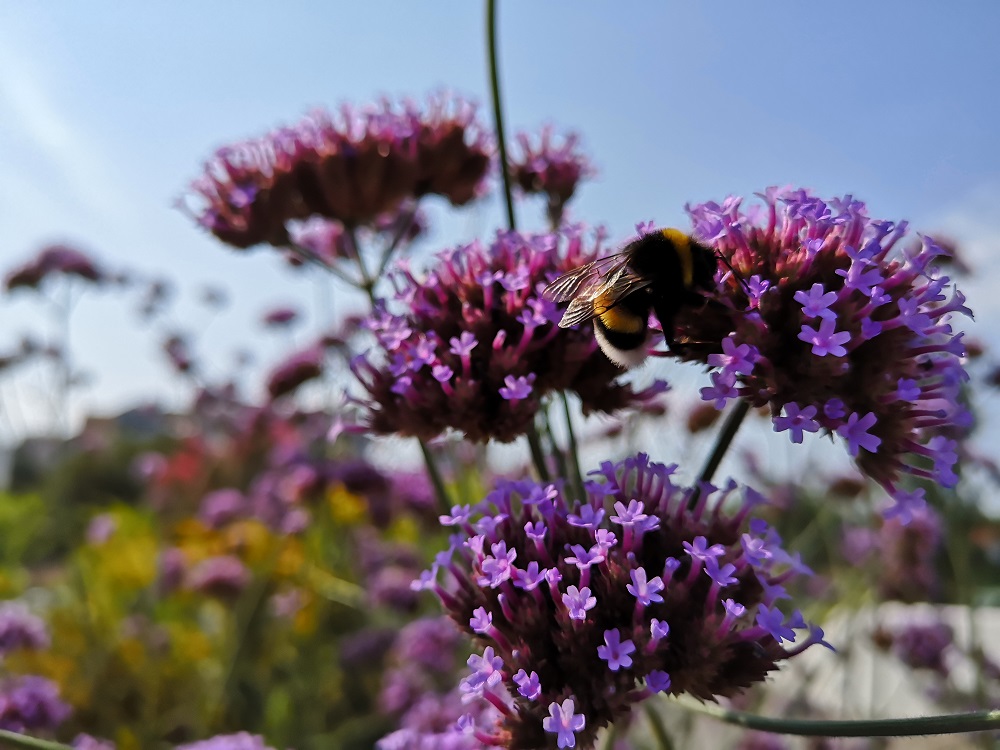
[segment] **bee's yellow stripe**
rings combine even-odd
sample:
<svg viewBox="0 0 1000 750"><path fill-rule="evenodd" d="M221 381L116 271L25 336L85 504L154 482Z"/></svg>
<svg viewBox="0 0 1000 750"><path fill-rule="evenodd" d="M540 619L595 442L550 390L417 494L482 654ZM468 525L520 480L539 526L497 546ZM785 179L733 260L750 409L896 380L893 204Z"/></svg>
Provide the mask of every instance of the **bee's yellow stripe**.
<svg viewBox="0 0 1000 750"><path fill-rule="evenodd" d="M645 319L620 306L607 308L595 304L595 309L601 322L612 332L627 334L635 334L640 333L644 330L646 323Z"/></svg>
<svg viewBox="0 0 1000 750"><path fill-rule="evenodd" d="M662 235L674 245L681 266L683 283L685 288L690 288L693 284L693 261L690 240L688 236L682 232L676 229L667 228L662 230Z"/></svg>

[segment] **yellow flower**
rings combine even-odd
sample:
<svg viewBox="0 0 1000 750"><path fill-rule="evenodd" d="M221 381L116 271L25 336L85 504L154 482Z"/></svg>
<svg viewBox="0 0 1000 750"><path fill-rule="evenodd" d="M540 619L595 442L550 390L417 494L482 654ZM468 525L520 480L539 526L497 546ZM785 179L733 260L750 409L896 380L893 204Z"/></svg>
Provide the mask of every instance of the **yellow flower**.
<svg viewBox="0 0 1000 750"><path fill-rule="evenodd" d="M345 525L356 525L363 522L367 515L367 503L363 497L350 492L339 482L328 489L326 498L329 506L332 518L339 523Z"/></svg>
<svg viewBox="0 0 1000 750"><path fill-rule="evenodd" d="M271 531L266 525L255 519L242 519L234 522L225 527L221 532L225 541L225 551L230 554L235 554L248 563L260 562L269 556L273 540Z"/></svg>

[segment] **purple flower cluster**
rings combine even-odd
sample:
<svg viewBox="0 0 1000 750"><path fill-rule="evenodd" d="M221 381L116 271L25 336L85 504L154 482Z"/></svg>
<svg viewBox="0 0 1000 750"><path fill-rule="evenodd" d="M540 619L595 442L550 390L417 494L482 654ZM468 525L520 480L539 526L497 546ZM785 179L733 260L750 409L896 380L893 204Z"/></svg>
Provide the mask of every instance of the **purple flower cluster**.
<svg viewBox="0 0 1000 750"><path fill-rule="evenodd" d="M909 623L889 635L892 651L904 664L916 669L927 669L945 676L949 673L948 654L954 644L954 631L946 622L937 621Z"/></svg>
<svg viewBox="0 0 1000 750"><path fill-rule="evenodd" d="M323 374L324 351L321 345L313 345L290 355L270 372L267 378L267 390L272 400L291 393L305 383L318 377Z"/></svg>
<svg viewBox="0 0 1000 750"><path fill-rule="evenodd" d="M561 222L565 205L572 197L580 181L594 175L595 171L589 159L579 148L579 135L570 132L557 143L554 138L552 125L543 127L536 144L527 133L519 133L516 138L521 153L512 159L509 168L513 182L526 194L544 193L548 200L547 213L552 226L558 226Z"/></svg>
<svg viewBox="0 0 1000 750"><path fill-rule="evenodd" d="M239 558L232 555L220 555L203 560L190 571L187 582L187 587L195 591L224 600L231 600L238 596L249 583L251 578L250 572Z"/></svg>
<svg viewBox="0 0 1000 750"><path fill-rule="evenodd" d="M283 329L291 326L300 320L301 314L299 310L291 306L280 306L268 310L262 315L261 322L265 328L276 329Z"/></svg>
<svg viewBox="0 0 1000 750"><path fill-rule="evenodd" d="M52 275L61 275L74 277L93 283L98 283L106 280L106 275L91 258L79 250L66 245L52 245L42 249L35 258L9 272L4 281L5 288L9 291L19 288L38 288L43 281Z"/></svg>
<svg viewBox="0 0 1000 750"><path fill-rule="evenodd" d="M271 746L267 745L263 737L259 735L252 735L246 732L241 732L233 734L220 735L204 740L178 746L176 750L275 750Z"/></svg>
<svg viewBox="0 0 1000 750"><path fill-rule="evenodd" d="M880 560L878 584L881 596L886 599L895 599L908 602L933 601L940 595L942 583L938 568L938 557L942 550L943 533L942 520L937 511L928 506L918 509L905 519L889 518L884 520L879 530L876 544Z"/></svg>
<svg viewBox="0 0 1000 750"><path fill-rule="evenodd" d="M43 649L48 647L50 642L47 626L43 620L29 612L27 608L19 602L13 601L6 601L0 604L0 656L19 649Z"/></svg>
<svg viewBox="0 0 1000 750"><path fill-rule="evenodd" d="M318 110L293 127L281 128L260 139L224 147L206 164L204 174L190 186L197 206L190 210L197 222L226 244L243 249L263 242L280 248L289 245L289 222L317 216L335 220L349 227L370 224L381 216L396 211L404 201L428 194L442 195L455 205L463 205L482 192L492 156L493 140L477 120L475 106L457 97L442 95L431 97L423 110L410 100L397 104L387 101L358 110L344 104L336 114Z"/></svg>
<svg viewBox="0 0 1000 750"><path fill-rule="evenodd" d="M742 397L755 406L770 405L776 431L787 431L795 443L808 431L839 435L863 471L885 487L901 507L921 503L922 495L905 492L898 483L902 472L950 486L956 483L957 445L948 432L966 428L972 419L958 398L965 381L963 334L954 331L949 321L953 313L970 315L963 296L934 265L945 252L928 237L919 244L902 249L907 224L869 219L865 205L849 196L825 202L803 190L769 189L761 197L764 203L744 210L740 198L688 207L697 237L715 247L733 266L741 279L735 279L721 263L718 302L698 311L682 311L677 320L680 356L713 366L712 385L701 392L720 409L729 400Z"/></svg>
<svg viewBox="0 0 1000 750"><path fill-rule="evenodd" d="M721 509L737 488L733 483L721 491L706 485L698 495L672 482L675 466L657 465L642 454L615 464L605 463L586 484L587 499L571 503L556 486L524 481L502 481L477 508L456 506L441 522L456 529L452 544L414 586L435 591L454 620L477 639L483 649L468 660L472 672L461 684L467 701L488 701L500 714L495 726L464 726L483 742L518 749L590 745L600 728L627 715L634 704L658 692L689 693L703 700L732 695L763 678L781 661L822 640L822 630L813 627L802 642L792 647L796 629L808 627L797 610L786 616L778 601L788 597L784 584L809 570L782 549L776 532L755 519L744 529L750 509L763 498L748 488L735 515L724 515ZM436 580L442 570L448 573L444 582Z"/></svg>
<svg viewBox="0 0 1000 750"><path fill-rule="evenodd" d="M374 314L370 325L378 340L377 353L356 358L352 368L369 394L368 424L378 434L396 433L430 439L450 428L461 432L471 441L512 441L531 427L543 396L556 391L572 390L580 396L584 412L607 412L648 402L666 388L661 382L640 393L614 381L621 373L599 350L591 330L562 330L556 325L561 315L555 304L543 298L540 290L558 275L600 257L600 240L588 247L577 230L531 236L502 231L489 247L476 242L441 254L436 268L423 280L404 269L398 275L396 300L404 308L397 314L384 309Z"/></svg>
<svg viewBox="0 0 1000 750"><path fill-rule="evenodd" d="M415 620L401 630L390 654L390 666L384 674L380 705L383 712L398 716L397 730L377 742L378 750L470 750L480 747L475 738L456 728L456 723L469 709L453 682L457 650L464 639L452 622L444 617ZM488 706L484 706L480 717L493 710Z"/></svg>
<svg viewBox="0 0 1000 750"><path fill-rule="evenodd" d="M57 728L71 713L71 708L59 698L59 689L56 683L39 676L26 675L9 679L0 686L0 729L22 733L26 732L51 731Z"/></svg>

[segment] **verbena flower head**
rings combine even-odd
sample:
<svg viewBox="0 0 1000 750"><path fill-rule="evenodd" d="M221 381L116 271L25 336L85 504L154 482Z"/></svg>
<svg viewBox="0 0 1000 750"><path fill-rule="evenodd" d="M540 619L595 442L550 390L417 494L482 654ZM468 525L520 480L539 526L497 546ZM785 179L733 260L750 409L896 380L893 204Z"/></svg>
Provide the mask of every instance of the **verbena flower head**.
<svg viewBox="0 0 1000 750"><path fill-rule="evenodd" d="M680 356L716 367L712 385L701 393L720 407L733 398L745 398L754 406L770 406L776 431L787 431L795 443L808 431L839 435L862 470L880 483L904 506L910 497L898 487L902 472L927 478L946 486L955 485L957 452L949 431L968 426L971 418L957 398L965 380L963 334L954 331L949 321L953 313L970 314L963 296L934 265L944 251L926 236L919 245L902 246L907 224L870 219L865 205L849 196L824 202L803 190L769 189L760 196L764 203L744 209L741 198L687 207L697 237L715 247L735 268L745 287L720 263L720 303L682 312L677 319Z"/></svg>
<svg viewBox="0 0 1000 750"><path fill-rule="evenodd" d="M22 649L43 649L48 647L50 642L48 630L44 621L30 612L22 603L14 601L6 601L0 604L0 657L11 651Z"/></svg>
<svg viewBox="0 0 1000 750"><path fill-rule="evenodd" d="M292 354L274 368L267 377L267 390L269 395L273 399L292 393L305 383L319 377L323 373L324 351L321 345L313 345Z"/></svg>
<svg viewBox="0 0 1000 750"><path fill-rule="evenodd" d="M557 141L554 137L552 125L543 126L536 143L527 133L519 133L515 139L521 151L511 161L509 168L513 182L526 194L544 193L548 200L548 216L554 226L559 226L565 205L572 197L580 181L595 175L595 170L588 157L579 149L579 135L570 132Z"/></svg>
<svg viewBox="0 0 1000 750"><path fill-rule="evenodd" d="M944 534L942 517L929 505L913 513L907 518L889 518L884 520L877 534L875 545L878 552L878 587L882 598L911 602L935 601L942 591L942 582L938 566Z"/></svg>
<svg viewBox="0 0 1000 750"><path fill-rule="evenodd" d="M301 314L297 308L290 306L279 306L268 310L262 315L261 322L265 328L278 329L283 329L290 326L299 321Z"/></svg>
<svg viewBox="0 0 1000 750"><path fill-rule="evenodd" d="M378 342L376 350L354 360L354 371L368 392L368 422L375 433L396 433L430 439L452 428L474 441L499 440L508 443L531 427L542 398L555 391L574 391L579 395L585 412L607 412L647 402L666 388L661 382L639 393L615 381L621 371L600 352L591 329L565 330L557 327L561 314L555 304L543 298L540 290L556 276L599 257L600 242L588 245L577 230L531 236L501 231L489 247L477 242L440 254L434 270L421 280L404 268L396 278L399 312L380 310L370 322Z"/></svg>
<svg viewBox="0 0 1000 750"><path fill-rule="evenodd" d="M751 506L761 498L749 488L736 515L725 515L720 506L736 489L734 483L721 492L706 485L691 508L692 490L672 483L675 466L656 465L643 453L616 464L606 462L587 485L587 498L571 503L556 486L524 481L502 481L477 508L457 507L441 521L456 528L451 547L415 585L435 591L454 620L475 637L481 648L469 658L471 673L462 683L468 701L489 701L501 714L497 725L475 728L484 742L515 748L590 746L600 728L627 715L634 704L657 692L688 693L705 700L732 695L763 678L782 660L823 639L818 627L794 647L795 629L807 627L800 614L783 603L786 581L809 570L782 549L777 534L760 520L745 524Z"/></svg>
<svg viewBox="0 0 1000 750"><path fill-rule="evenodd" d="M377 217L395 211L403 201L429 194L441 195L455 205L463 205L482 192L492 155L492 140L477 118L475 107L462 99L442 94L430 98L422 111L414 102L393 103L387 100L362 109L344 105L336 112L316 111L292 127L279 129L262 138L221 148L205 166L204 174L190 185L195 205L188 209L198 223L228 245L241 249L264 243L280 247L289 244L289 221L318 216L336 220L350 227L373 223Z"/></svg>
<svg viewBox="0 0 1000 750"><path fill-rule="evenodd" d="M190 571L187 585L189 589L221 599L228 600L235 599L250 582L251 574L240 559L231 555L219 555L202 561Z"/></svg>
<svg viewBox="0 0 1000 750"><path fill-rule="evenodd" d="M908 666L915 669L926 669L937 672L943 676L949 673L949 660L954 642L954 632L951 626L941 620L920 622L910 622L888 633L877 634L877 640L888 641L895 656Z"/></svg>
<svg viewBox="0 0 1000 750"><path fill-rule="evenodd" d="M0 729L22 733L40 731L53 731L71 714L71 708L59 698L59 688L55 682L33 674L11 678L0 684Z"/></svg>
<svg viewBox="0 0 1000 750"><path fill-rule="evenodd" d="M106 274L91 258L78 249L60 244L45 247L31 260L9 272L4 281L5 288L9 291L19 288L38 288L49 276L60 275L77 278L92 283L100 283L106 279Z"/></svg>

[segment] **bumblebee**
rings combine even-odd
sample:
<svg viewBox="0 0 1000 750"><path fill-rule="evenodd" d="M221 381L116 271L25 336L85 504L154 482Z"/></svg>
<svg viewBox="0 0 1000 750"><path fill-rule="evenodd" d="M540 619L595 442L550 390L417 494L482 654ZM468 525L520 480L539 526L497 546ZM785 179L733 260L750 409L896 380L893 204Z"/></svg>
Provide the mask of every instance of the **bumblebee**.
<svg viewBox="0 0 1000 750"><path fill-rule="evenodd" d="M645 359L649 337L648 322L650 311L654 312L660 323L667 346L674 346L674 317L683 307L703 304L705 300L703 293L715 288L715 275L720 258L715 251L678 230L668 228L649 233L630 243L620 252L577 268L553 281L542 291L545 297L556 302L570 302L558 326L568 328L592 319L597 341L607 357L621 368L635 367Z"/></svg>

